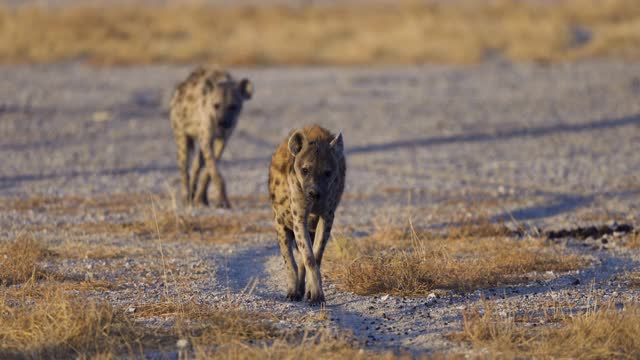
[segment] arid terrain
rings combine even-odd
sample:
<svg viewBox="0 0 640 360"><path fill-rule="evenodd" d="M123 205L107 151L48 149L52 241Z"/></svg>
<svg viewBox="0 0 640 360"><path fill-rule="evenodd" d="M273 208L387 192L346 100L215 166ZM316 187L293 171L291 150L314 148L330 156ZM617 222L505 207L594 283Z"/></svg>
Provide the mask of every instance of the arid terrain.
<svg viewBox="0 0 640 360"><path fill-rule="evenodd" d="M248 102L222 163L233 209L187 208L175 201L179 178L167 112L172 87L189 73L191 66L152 66L121 68L95 68L75 63L53 65L0 67L0 314L7 325L0 328L0 353L4 357L140 354L151 357L208 356L295 358L305 351L308 356L422 356L523 357L639 356L640 346L637 341L640 240L640 63L593 59L572 64L532 65L498 61L470 67L440 66L357 68L233 68L234 74L251 78L255 85L255 98ZM348 166L347 185L323 268L327 301L324 309L285 301L285 280L266 193L269 155L291 129L313 121L344 134Z"/></svg>

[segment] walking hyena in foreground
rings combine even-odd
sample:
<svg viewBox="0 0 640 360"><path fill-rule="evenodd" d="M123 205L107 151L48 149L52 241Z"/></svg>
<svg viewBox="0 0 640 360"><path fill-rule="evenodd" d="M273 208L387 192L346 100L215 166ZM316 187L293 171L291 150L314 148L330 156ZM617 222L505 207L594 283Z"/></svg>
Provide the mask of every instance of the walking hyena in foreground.
<svg viewBox="0 0 640 360"><path fill-rule="evenodd" d="M253 86L249 80L243 79L238 82L227 72L217 67L201 67L192 72L187 79L178 85L171 101L170 118L177 146L178 164L181 174L182 197L185 202L208 205L207 188L212 178L216 191L216 207L230 207L226 192L224 180L218 169L217 164L237 123L244 101L252 98ZM189 169L189 157L193 157L190 171ZM197 144L199 151L194 151ZM200 171L204 167L206 171Z"/></svg>
<svg viewBox="0 0 640 360"><path fill-rule="evenodd" d="M330 235L336 209L343 193L346 171L346 165L343 153L343 139L341 134L335 136L325 129L315 124L292 132L287 140L282 143L273 154L269 174L269 191L275 218L278 239L288 277L287 299L299 301L305 296L305 278L308 274L309 281L306 296L312 305L324 302L320 270L324 250Z"/></svg>

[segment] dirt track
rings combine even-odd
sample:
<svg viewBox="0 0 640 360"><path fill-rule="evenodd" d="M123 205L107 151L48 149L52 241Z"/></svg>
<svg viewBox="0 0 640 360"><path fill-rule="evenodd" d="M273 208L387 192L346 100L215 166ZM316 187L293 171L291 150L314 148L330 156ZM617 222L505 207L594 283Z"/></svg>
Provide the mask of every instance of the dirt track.
<svg viewBox="0 0 640 360"><path fill-rule="evenodd" d="M410 68L343 69L321 68L297 69L234 69L234 74L251 77L255 84L255 99L248 103L224 159L223 169L232 198L257 197L266 194L267 169L270 153L291 128L314 121L344 134L349 169L346 196L336 219L336 232L357 236L372 229L382 219L400 222L407 208L422 208L432 213L419 221L421 226L438 230L467 216L483 215L492 220L550 229L614 220L640 224L640 63L592 62L569 65L514 65L497 63L466 68L429 66ZM188 73L189 67L159 67L98 69L72 64L65 65L0 67L0 198L35 196L92 197L108 194L164 194L177 190L178 176L174 145L167 115L167 105L173 86ZM196 268L204 270L181 294L207 302L241 302L250 307L275 311L285 317L284 326L300 326L295 320L308 312L308 305L285 303L280 257L271 233L253 236L236 245L207 245L165 238L165 256L174 259L178 278ZM334 284L328 284L327 299L333 326L348 327L373 347L422 351L444 350L450 345L441 335L460 327L460 307L481 297L481 292L431 300L362 297L337 291ZM534 299L562 296L579 303L593 279L606 295L614 275L635 266L639 253L614 247L589 251L598 259L590 269L571 274L550 275L545 283L484 292L509 293L504 301L516 307ZM55 216L40 210L20 211L9 207L0 210L0 237L11 238L23 228L40 224L72 224L98 220L117 223L127 218L104 209ZM146 253L136 261L158 262L158 243L130 237L96 234L68 238L93 244L123 244L140 246ZM161 280L140 295L136 287L96 294L115 303L126 303L132 296L155 297L163 292ZM196 210L197 214L226 216L254 212L269 213L267 202L236 202L235 208L227 212L213 209ZM97 264L89 259L61 265L63 271L80 272ZM61 234L42 233L38 236L54 244L65 240ZM250 294L242 293L247 284L258 277L257 288ZM455 219L439 212L454 205ZM115 273L107 269L95 275L108 279ZM116 269L131 260L119 260L108 266ZM393 330L384 324L383 314L393 320ZM582 285L572 286L577 277ZM133 212L130 217L146 216ZM578 290L567 295L567 288Z"/></svg>

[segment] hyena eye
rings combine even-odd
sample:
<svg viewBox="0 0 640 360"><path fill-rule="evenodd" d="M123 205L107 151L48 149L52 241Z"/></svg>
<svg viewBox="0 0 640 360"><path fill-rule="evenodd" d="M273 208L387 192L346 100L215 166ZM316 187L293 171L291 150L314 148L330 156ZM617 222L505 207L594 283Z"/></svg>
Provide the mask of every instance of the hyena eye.
<svg viewBox="0 0 640 360"><path fill-rule="evenodd" d="M302 168L301 171L301 172L303 176L307 176L309 173L309 169L305 167L306 168Z"/></svg>
<svg viewBox="0 0 640 360"><path fill-rule="evenodd" d="M332 173L332 171L330 170L325 170L324 174L325 176L326 177L330 177Z"/></svg>
<svg viewBox="0 0 640 360"><path fill-rule="evenodd" d="M221 105L219 104L221 103L216 103L215 102L214 107L215 110L219 110Z"/></svg>

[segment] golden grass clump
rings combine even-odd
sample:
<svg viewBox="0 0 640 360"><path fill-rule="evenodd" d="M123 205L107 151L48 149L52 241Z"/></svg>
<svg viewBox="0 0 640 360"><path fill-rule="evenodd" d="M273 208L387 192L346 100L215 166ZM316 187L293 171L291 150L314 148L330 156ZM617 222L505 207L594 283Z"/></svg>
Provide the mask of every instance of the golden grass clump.
<svg viewBox="0 0 640 360"><path fill-rule="evenodd" d="M0 285L10 285L25 282L32 278L37 278L45 274L38 264L49 254L47 248L33 237L25 233L21 233L14 241L0 242Z"/></svg>
<svg viewBox="0 0 640 360"><path fill-rule="evenodd" d="M452 337L468 342L475 348L490 352L492 358L512 359L517 358L570 358L579 359L638 358L640 354L640 338L636 335L640 333L640 306L636 303L624 303L620 310L612 301L601 306L593 306L580 315L563 315L561 320L553 326L531 326L527 324L518 323L513 316L500 317L491 306L485 306L483 314L477 307L463 312L463 332Z"/></svg>
<svg viewBox="0 0 640 360"><path fill-rule="evenodd" d="M267 312L255 313L246 311L234 306L226 307L217 307L168 299L155 303L132 305L134 311L114 307L105 302L88 299L80 294L72 294L50 282L19 289L15 288L0 292L0 358L118 358L124 356L141 356L150 351L161 354L177 351L182 358L229 358L238 359L261 358L275 358L294 359L310 355L336 359L343 355L360 358L373 356L381 359L383 355L361 351L355 341L348 341L346 336L323 330L313 333L280 330L274 325L278 317ZM156 319L150 323L145 320Z"/></svg>
<svg viewBox="0 0 640 360"><path fill-rule="evenodd" d="M133 326L123 315L118 313L109 304L74 297L52 286L48 286L36 291L37 297L23 295L31 292L25 292L18 298L9 296L5 293L0 294L0 317L2 321L0 328L0 358L62 358L123 350L128 343L134 343L138 338Z"/></svg>
<svg viewBox="0 0 640 360"><path fill-rule="evenodd" d="M625 243L626 246L632 249L636 249L640 248L640 230L637 230L628 236L628 238Z"/></svg>
<svg viewBox="0 0 640 360"><path fill-rule="evenodd" d="M112 197L47 197L39 196L23 199L5 199L0 202L9 208L19 211L34 211L53 216L76 214L80 211L92 211L108 213L136 214L143 213L143 217L122 222L114 221L97 221L33 225L28 227L29 232L51 231L69 236L101 235L155 237L172 240L176 238L207 242L232 243L241 236L272 231L273 227L260 224L272 219L269 211L253 210L239 214L198 216L171 206L168 198L156 195L130 194L116 194ZM73 257L83 256L87 258L113 258L139 253L139 249L97 245L92 248L73 242L66 244L58 249L66 255ZM250 206L260 202L261 198L253 197L235 198L234 200L243 205Z"/></svg>
<svg viewBox="0 0 640 360"><path fill-rule="evenodd" d="M327 331L321 331L315 335L304 335L298 339L289 339L279 338L275 340L268 346L240 346L234 345L215 348L208 348L200 345L193 348L197 359L235 359L239 360L260 359L282 359L286 360L307 359L326 359L330 360L353 359L398 359L411 358L396 356L390 353L378 353L365 350Z"/></svg>
<svg viewBox="0 0 640 360"><path fill-rule="evenodd" d="M199 217L186 214L181 214L172 210L157 212L153 212L142 221L129 224L129 230L140 236L161 236L159 237L182 235L187 235L190 240L195 240L221 242L233 242L237 240L238 236L272 231L272 227L260 225L259 222L264 220L271 219L269 213L253 212L230 216L213 216Z"/></svg>
<svg viewBox="0 0 640 360"><path fill-rule="evenodd" d="M561 271L573 270L585 264L584 258L566 253L556 245L546 244L544 240L533 238L517 239L507 236L506 227L495 225L473 225L466 229L451 229L447 236L426 232L418 232L394 228L381 230L368 237L357 239L338 238L329 257L328 276L337 281L343 289L365 295L387 293L405 296L425 296L433 289L449 289L464 291L517 283L529 280L532 272Z"/></svg>
<svg viewBox="0 0 640 360"><path fill-rule="evenodd" d="M391 4L340 3L293 7L276 5L215 7L200 5L135 6L123 4L99 7L73 6L50 8L21 7L0 9L0 63L46 63L78 59L99 65L211 62L235 65L314 65L411 64L428 62L466 64L479 62L489 57L499 56L518 61L560 61L593 57L640 58L640 2L627 0L568 0L549 2L537 2L508 0L491 2L475 1L435 2L404 1Z"/></svg>

